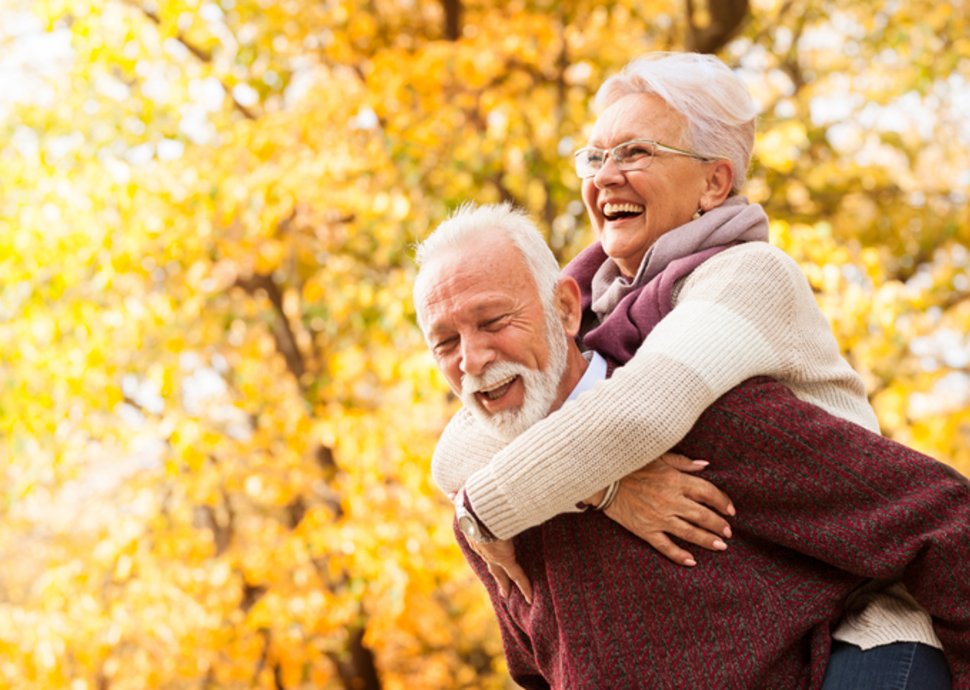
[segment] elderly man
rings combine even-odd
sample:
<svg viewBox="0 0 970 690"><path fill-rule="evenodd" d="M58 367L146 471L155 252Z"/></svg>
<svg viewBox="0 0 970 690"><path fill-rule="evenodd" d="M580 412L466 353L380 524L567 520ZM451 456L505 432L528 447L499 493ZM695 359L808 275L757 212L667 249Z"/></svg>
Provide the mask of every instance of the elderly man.
<svg viewBox="0 0 970 690"><path fill-rule="evenodd" d="M710 408L677 447L687 455L710 459L709 476L733 497L740 509L730 550L700 554L696 568L683 568L657 556L651 548L599 511L563 514L514 538L515 553L534 594L531 603L516 590L500 591L479 554L490 540L460 492L456 503L459 543L489 592L498 617L511 675L526 688L820 687L829 657L832 631L847 595L872 579L899 577L931 615L945 647L957 687L970 681L970 576L970 492L966 481L942 465L800 401L771 379L754 379L731 391ZM607 374L610 365L595 355L588 364L573 340L580 327L580 293L572 279L559 277L555 260L527 218L505 207L464 208L419 247L420 273L414 289L418 319L438 363L470 414L501 438L513 437ZM434 467L435 480L449 493L490 456L485 452L460 466ZM926 679L925 687L946 687L946 679Z"/></svg>

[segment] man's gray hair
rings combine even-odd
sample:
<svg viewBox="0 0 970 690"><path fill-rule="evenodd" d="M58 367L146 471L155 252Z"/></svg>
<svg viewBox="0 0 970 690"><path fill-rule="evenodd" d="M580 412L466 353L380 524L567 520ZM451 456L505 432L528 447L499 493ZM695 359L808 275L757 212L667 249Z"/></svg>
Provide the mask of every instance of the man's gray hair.
<svg viewBox="0 0 970 690"><path fill-rule="evenodd" d="M548 305L552 303L559 277L559 265L538 229L525 212L514 207L509 203L482 205L465 203L456 210L425 239L417 245L415 255L416 262L420 268L441 251L460 247L467 238L481 235L499 236L503 234L516 245L528 265L543 304Z"/></svg>
<svg viewBox="0 0 970 690"><path fill-rule="evenodd" d="M686 119L686 142L661 142L689 148L702 155L730 160L734 171L733 192L739 192L747 177L754 141L757 107L741 78L715 56L696 53L676 53L658 52L633 60L618 74L607 79L597 92L595 103L598 113L624 96L634 94L655 94Z"/></svg>

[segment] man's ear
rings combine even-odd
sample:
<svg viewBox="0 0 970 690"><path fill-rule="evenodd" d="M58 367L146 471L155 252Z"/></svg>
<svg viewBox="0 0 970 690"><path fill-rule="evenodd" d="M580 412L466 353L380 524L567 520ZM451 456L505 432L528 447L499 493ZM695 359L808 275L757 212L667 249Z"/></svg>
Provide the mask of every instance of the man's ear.
<svg viewBox="0 0 970 690"><path fill-rule="evenodd" d="M731 193L734 176L733 166L727 159L717 159L706 164L708 168L705 180L705 186L699 202L700 208L704 211L710 210L722 204Z"/></svg>
<svg viewBox="0 0 970 690"><path fill-rule="evenodd" d="M556 307L565 331L571 337L575 337L579 331L582 317L581 292L577 282L571 276L562 276L556 286Z"/></svg>

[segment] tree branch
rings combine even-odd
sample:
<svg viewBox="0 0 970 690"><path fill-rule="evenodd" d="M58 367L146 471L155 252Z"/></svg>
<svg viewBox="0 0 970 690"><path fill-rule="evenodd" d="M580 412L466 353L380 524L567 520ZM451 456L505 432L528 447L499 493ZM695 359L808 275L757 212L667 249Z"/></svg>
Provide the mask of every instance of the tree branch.
<svg viewBox="0 0 970 690"><path fill-rule="evenodd" d="M211 64L213 57L212 53L203 49L189 41L181 31L171 37L182 45L186 50L200 61L206 64ZM255 113L236 99L228 85L221 79L217 78L221 86L230 99L235 109L248 120L256 120ZM157 26L161 27L161 18L157 13L139 4L134 0L124 0L126 4L130 5Z"/></svg>
<svg viewBox="0 0 970 690"><path fill-rule="evenodd" d="M271 324L271 329L278 351L283 355L288 370L296 380L300 390L304 390L303 376L306 371L306 364L303 356L298 347L295 336L284 311L282 292L270 275L256 274L250 277L237 279L236 284L250 294L254 294L260 290L264 291L273 307L275 317Z"/></svg>
<svg viewBox="0 0 970 690"><path fill-rule="evenodd" d="M748 15L749 5L748 0L708 0L707 9L710 16L710 22L705 26L700 26L695 19L695 8L693 0L685 0L686 13L688 25L688 34L685 42L688 50L704 53L715 53L723 47L737 32Z"/></svg>

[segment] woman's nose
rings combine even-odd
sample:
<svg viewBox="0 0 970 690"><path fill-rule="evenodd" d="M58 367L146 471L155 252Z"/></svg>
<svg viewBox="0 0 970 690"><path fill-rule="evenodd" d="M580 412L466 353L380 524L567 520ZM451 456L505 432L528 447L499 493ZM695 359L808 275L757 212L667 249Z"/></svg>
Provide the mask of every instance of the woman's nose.
<svg viewBox="0 0 970 690"><path fill-rule="evenodd" d="M601 167L594 175L592 179L594 184L598 188L602 188L622 183L625 178L623 173L610 155L607 155Z"/></svg>

